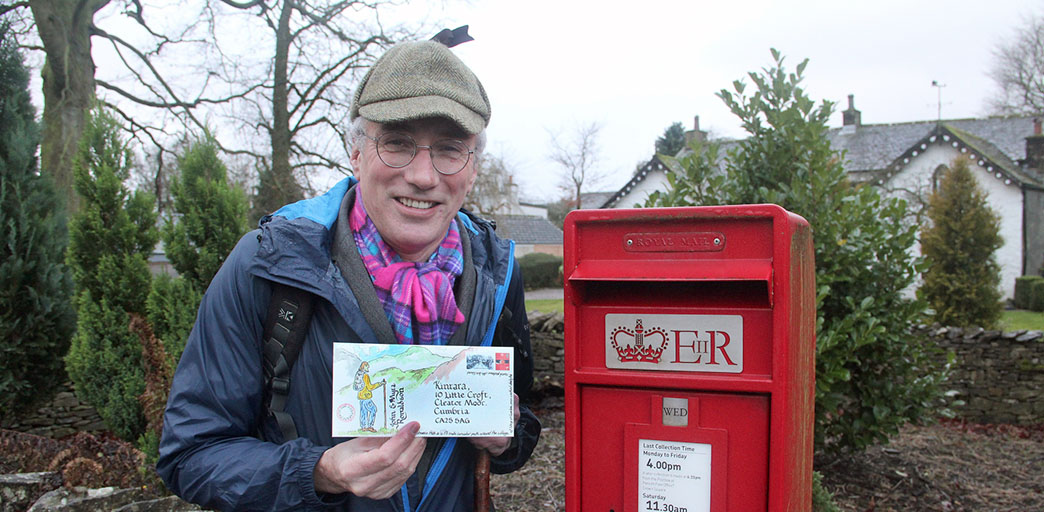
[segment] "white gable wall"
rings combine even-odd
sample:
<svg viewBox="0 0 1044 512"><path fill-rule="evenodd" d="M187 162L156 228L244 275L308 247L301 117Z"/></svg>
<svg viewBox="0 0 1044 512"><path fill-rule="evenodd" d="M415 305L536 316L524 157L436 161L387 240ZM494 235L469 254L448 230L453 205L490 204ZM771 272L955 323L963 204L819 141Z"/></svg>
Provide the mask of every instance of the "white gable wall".
<svg viewBox="0 0 1044 512"><path fill-rule="evenodd" d="M643 205L650 194L655 191L666 191L668 186L666 174L663 170L654 169L649 171L646 177L640 181L629 191L616 202L613 208L634 208L636 204Z"/></svg>
<svg viewBox="0 0 1044 512"><path fill-rule="evenodd" d="M995 254L1001 269L1000 288L1005 299L1013 297L1015 279L1022 275L1023 192L1015 182L1005 183L1006 177L999 178L978 163L982 158L968 150L962 153L947 141L939 140L914 157L884 184L884 188L890 190L904 190L920 194L926 199L931 192L933 172L941 165L950 166L956 157L968 159L969 166L979 186L986 193L989 206L1000 216L1000 233L1004 240L1003 245ZM917 243L913 249L919 253L921 247Z"/></svg>

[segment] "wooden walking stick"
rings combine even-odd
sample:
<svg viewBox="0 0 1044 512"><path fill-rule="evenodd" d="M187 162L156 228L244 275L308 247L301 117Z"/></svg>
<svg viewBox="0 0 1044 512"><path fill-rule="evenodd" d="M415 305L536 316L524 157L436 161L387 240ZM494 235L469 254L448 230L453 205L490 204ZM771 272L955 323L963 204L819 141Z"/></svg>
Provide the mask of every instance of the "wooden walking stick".
<svg viewBox="0 0 1044 512"><path fill-rule="evenodd" d="M475 464L475 480L474 484L475 490L475 512L490 512L491 508L490 483L490 455L487 450L482 449L478 451Z"/></svg>

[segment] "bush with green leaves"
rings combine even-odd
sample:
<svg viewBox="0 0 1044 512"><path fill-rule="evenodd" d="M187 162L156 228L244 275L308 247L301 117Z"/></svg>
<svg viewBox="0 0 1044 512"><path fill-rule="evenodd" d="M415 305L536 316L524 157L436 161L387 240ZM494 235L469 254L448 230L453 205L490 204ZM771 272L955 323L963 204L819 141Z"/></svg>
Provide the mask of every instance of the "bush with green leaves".
<svg viewBox="0 0 1044 512"><path fill-rule="evenodd" d="M1044 311L1044 280L1036 280L1030 283L1030 289L1028 309L1035 311Z"/></svg>
<svg viewBox="0 0 1044 512"><path fill-rule="evenodd" d="M245 193L228 182L226 165L219 159L216 142L207 135L191 144L178 161L178 176L171 185L173 209L179 216L167 220L162 231L166 255L177 272L194 283L198 289L205 290L231 250L249 228L247 218L248 205Z"/></svg>
<svg viewBox="0 0 1044 512"><path fill-rule="evenodd" d="M527 289L552 288L562 286L562 267L563 261L561 257L543 253L531 253L523 256L518 259Z"/></svg>
<svg viewBox="0 0 1044 512"><path fill-rule="evenodd" d="M95 408L111 430L123 439L135 441L143 431L144 420L138 398L144 389L140 340L129 329L129 313L143 314L151 280L147 260L158 240L154 197L144 192L131 193L124 185L130 174L132 156L117 121L103 109L97 108L92 111L74 163L74 186L81 199L81 210L70 219L70 239L67 256L76 287L75 303L78 315L77 330L65 360L67 371L80 397Z"/></svg>
<svg viewBox="0 0 1044 512"><path fill-rule="evenodd" d="M1001 315L1000 267L996 260L996 251L1004 244L1000 233L1000 218L989 206L985 193L979 188L965 158L957 158L943 175L937 190L930 196L926 212L929 222L922 232L921 249L929 265L924 274L920 292L935 312L935 320L943 325L960 327L979 326L989 329L995 326Z"/></svg>
<svg viewBox="0 0 1044 512"><path fill-rule="evenodd" d="M813 230L816 271L816 448L834 451L861 449L898 431L903 424L935 413L945 373L935 364L936 349L910 328L923 321L925 303L904 297L903 290L912 284L924 264L910 252L918 228L904 216L908 207L899 199L883 199L873 187L851 185L843 168L843 155L832 149L826 135L833 104L825 101L817 105L800 86L807 59L792 73L784 69L782 56L773 49L774 66L748 74L756 89L747 95L745 82L733 82L734 93L723 89L718 95L741 122L750 137L738 142L726 157L724 175L717 160L717 146L694 144L691 153L678 159L668 158L668 190L651 195L645 206L693 206L722 204L775 203L806 218Z"/></svg>
<svg viewBox="0 0 1044 512"><path fill-rule="evenodd" d="M192 326L203 293L229 253L248 228L247 213L248 209L246 195L228 182L226 165L218 158L217 146L213 139L206 135L192 143L178 160L178 175L172 184L173 209L176 215L165 222L161 235L167 256L179 277L162 276L155 280L148 301L149 320L155 334L163 343L173 369L179 359Z"/></svg>
<svg viewBox="0 0 1044 512"><path fill-rule="evenodd" d="M812 502L812 512L841 512L834 500L833 494L828 491L822 484L822 474L817 471L813 471Z"/></svg>
<svg viewBox="0 0 1044 512"><path fill-rule="evenodd" d="M1044 276L1036 275L1024 275L1015 279L1014 295L1013 299L1014 305L1017 309L1031 309L1032 291L1033 284L1036 282L1044 282Z"/></svg>
<svg viewBox="0 0 1044 512"><path fill-rule="evenodd" d="M160 273L153 279L152 288L147 299L146 306L149 322L156 337L162 341L168 360L169 369L175 369L182 353L189 334L194 324L199 304L202 298L202 291L189 280Z"/></svg>
<svg viewBox="0 0 1044 512"><path fill-rule="evenodd" d="M0 348L0 417L10 417L26 410L38 401L48 398L63 380L61 355L67 350L75 319L70 300L73 282L63 260L67 238L63 207L48 176L38 174L36 153L39 142L39 131L29 93L29 75L7 25L0 20L0 128L0 202Z"/></svg>

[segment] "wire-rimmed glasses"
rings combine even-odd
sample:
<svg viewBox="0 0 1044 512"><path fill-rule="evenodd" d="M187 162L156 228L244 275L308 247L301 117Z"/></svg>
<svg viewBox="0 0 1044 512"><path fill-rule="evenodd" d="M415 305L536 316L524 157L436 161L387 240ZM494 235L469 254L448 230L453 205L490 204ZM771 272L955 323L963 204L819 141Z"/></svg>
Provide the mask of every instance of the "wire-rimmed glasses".
<svg viewBox="0 0 1044 512"><path fill-rule="evenodd" d="M454 139L445 139L436 141L429 145L418 145L414 139L408 134L400 132L385 132L376 137L365 136L375 142L378 156L385 165L394 168L403 168L410 164L417 154L418 149L429 149L432 163L436 171L444 175L453 175L461 171L466 166L474 152L462 141Z"/></svg>

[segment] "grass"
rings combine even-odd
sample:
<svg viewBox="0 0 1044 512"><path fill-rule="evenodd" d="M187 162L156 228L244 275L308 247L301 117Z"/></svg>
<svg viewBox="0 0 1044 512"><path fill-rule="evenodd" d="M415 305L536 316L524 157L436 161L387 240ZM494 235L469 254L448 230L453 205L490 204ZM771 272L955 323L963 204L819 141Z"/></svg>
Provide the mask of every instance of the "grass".
<svg viewBox="0 0 1044 512"><path fill-rule="evenodd" d="M564 312L564 304L563 299L526 299L526 312L539 311L543 313L560 312Z"/></svg>
<svg viewBox="0 0 1044 512"><path fill-rule="evenodd" d="M1040 330L1044 331L1044 313L1026 310L1005 310L1002 314L998 328L1005 331L1028 330Z"/></svg>

